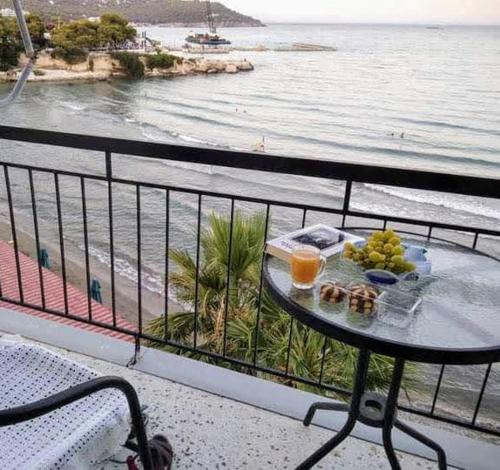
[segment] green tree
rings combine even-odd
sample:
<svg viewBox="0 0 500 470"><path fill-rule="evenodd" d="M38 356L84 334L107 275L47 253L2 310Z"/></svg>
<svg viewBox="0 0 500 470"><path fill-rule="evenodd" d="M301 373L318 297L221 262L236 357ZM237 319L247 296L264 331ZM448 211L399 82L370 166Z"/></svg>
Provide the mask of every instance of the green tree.
<svg viewBox="0 0 500 470"><path fill-rule="evenodd" d="M227 217L211 214L208 228L201 233L201 254L198 277L196 273L196 260L185 250L170 250L170 257L177 269L169 279L181 304L192 307L181 312L169 315L168 330L169 339L180 344L191 345L195 323L194 309L197 276L199 281L197 327L197 347L216 353L222 353L226 337L226 355L252 363L255 341L259 364L283 372L288 368L289 374L313 380L320 378L323 353L325 358L322 381L346 388L351 387L357 359L356 350L341 343L327 339L320 334L296 322L291 330L291 317L279 308L264 289L260 309L259 335L256 339L256 320L259 307L260 268L264 239L265 220L262 215L247 216L237 213L234 218L232 243L231 262L229 267L230 222ZM374 355L368 378L368 385L374 389L386 387L390 380L393 362L390 358ZM155 337L163 337L165 326L165 317L160 317L148 322L147 332ZM182 350L152 342L153 346L182 354ZM192 358L213 362L208 358L198 353L189 353ZM312 390L316 388L294 383L298 387ZM227 284L228 268L230 272L229 290ZM287 348L291 337L290 355ZM226 317L228 325L224 329Z"/></svg>
<svg viewBox="0 0 500 470"><path fill-rule="evenodd" d="M16 21L14 18L6 17L2 17L0 14L0 71L6 71L15 67L18 65L19 56L22 50L22 46L17 38L18 30Z"/></svg>
<svg viewBox="0 0 500 470"><path fill-rule="evenodd" d="M169 54L162 53L153 54L147 55L145 57L146 66L151 70L157 68L166 69L171 67L178 61L182 62L182 58Z"/></svg>
<svg viewBox="0 0 500 470"><path fill-rule="evenodd" d="M47 41L45 37L46 28L44 23L42 19L39 15L35 14L29 14L26 18L26 22L30 33L33 45L35 49L41 49L47 45ZM19 38L20 40L20 33Z"/></svg>
<svg viewBox="0 0 500 470"><path fill-rule="evenodd" d="M99 46L99 40L98 35L99 23L83 19L62 24L53 30L52 35L52 44L57 48L79 48L88 51Z"/></svg>
<svg viewBox="0 0 500 470"><path fill-rule="evenodd" d="M145 70L144 64L141 59L139 55L135 53L127 52L120 51L111 53L111 57L119 62L120 64L125 70L128 78L134 79L138 79L143 78Z"/></svg>
<svg viewBox="0 0 500 470"><path fill-rule="evenodd" d="M98 33L99 43L102 47L106 47L112 49L117 49L127 41L133 41L137 34L136 29L129 25L128 21L118 14L112 13L106 13L101 16L98 29Z"/></svg>

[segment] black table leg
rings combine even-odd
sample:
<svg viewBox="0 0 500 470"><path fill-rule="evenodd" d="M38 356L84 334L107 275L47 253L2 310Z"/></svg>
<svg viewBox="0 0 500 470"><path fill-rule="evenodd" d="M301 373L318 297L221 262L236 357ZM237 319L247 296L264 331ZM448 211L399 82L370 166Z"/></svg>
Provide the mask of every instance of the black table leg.
<svg viewBox="0 0 500 470"><path fill-rule="evenodd" d="M430 439L414 429L398 420L395 420L394 426L398 429L412 437L423 444L435 450L438 456L438 462L439 470L447 470L447 465L446 454L440 445Z"/></svg>
<svg viewBox="0 0 500 470"><path fill-rule="evenodd" d="M396 418L398 397L401 386L405 363L406 362L400 359L396 359L390 388L385 407L383 426L383 444L389 461L393 470L399 470L401 468L394 450L392 442L392 430Z"/></svg>
<svg viewBox="0 0 500 470"><path fill-rule="evenodd" d="M405 363L402 359L396 359L393 375L385 410L383 428L383 439L384 447L393 470L400 470L401 468L393 448L391 434L394 427L407 434L420 442L436 451L438 458L439 470L447 470L446 455L441 446L404 423L396 419L397 413L397 403L403 375Z"/></svg>
<svg viewBox="0 0 500 470"><path fill-rule="evenodd" d="M360 349L352 396L350 405L324 402L314 403L310 408L304 420L304 425L309 426L317 410L349 411L347 421L340 431L331 439L301 464L297 468L297 470L309 470L348 437L358 420L370 426L382 428L383 445L392 469L401 470L392 442L392 428L396 428L436 451L438 456L439 470L447 470L446 455L442 447L427 437L397 419L397 406L405 365L405 361L401 359L396 359L389 391L387 398L371 392L365 392L370 356L370 351Z"/></svg>
<svg viewBox="0 0 500 470"><path fill-rule="evenodd" d="M359 416L359 409L362 397L365 390L370 357L370 352L367 350L360 350L358 358L355 381L350 405L347 409L349 414L348 419L344 426L335 436L297 467L297 470L306 470L311 468L322 459L344 440L351 432L354 427ZM320 409L332 409L342 411L346 409L345 405L341 406L337 406L325 404L315 403L310 408L304 421L304 425L309 425L316 411Z"/></svg>

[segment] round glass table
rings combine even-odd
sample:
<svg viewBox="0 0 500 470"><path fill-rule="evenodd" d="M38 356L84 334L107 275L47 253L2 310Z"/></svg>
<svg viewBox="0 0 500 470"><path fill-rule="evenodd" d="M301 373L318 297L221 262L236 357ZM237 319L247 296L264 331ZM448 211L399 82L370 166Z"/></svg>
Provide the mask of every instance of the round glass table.
<svg viewBox="0 0 500 470"><path fill-rule="evenodd" d="M329 337L359 348L358 362L350 405L338 403L314 403L303 421L308 426L317 410L348 411L348 420L338 434L300 465L299 469L311 468L348 436L357 421L382 429L384 447L393 470L400 467L393 448L391 434L393 426L397 428L437 451L440 470L446 468L446 455L439 445L397 419L397 403L406 361L462 365L482 364L500 361L500 262L476 251L443 242L419 243L428 250L427 256L433 263L432 275L422 277L417 281L401 281L395 286L378 286L381 293L375 312L368 315L351 311L347 298L335 305L320 299L320 286L328 280L343 285L368 283L360 269L353 263L337 257L329 260L323 276L310 291L300 291L293 287L288 263L269 255L265 258L264 277L269 293L280 306L298 321ZM366 390L366 382L371 353L377 353L396 358L388 396Z"/></svg>

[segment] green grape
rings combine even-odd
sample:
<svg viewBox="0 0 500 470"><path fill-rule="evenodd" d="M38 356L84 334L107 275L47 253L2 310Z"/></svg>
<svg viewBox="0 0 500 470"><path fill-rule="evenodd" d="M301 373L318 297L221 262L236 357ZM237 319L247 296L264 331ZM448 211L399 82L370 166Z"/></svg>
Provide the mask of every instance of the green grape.
<svg viewBox="0 0 500 470"><path fill-rule="evenodd" d="M375 232L374 232L372 236L375 241L379 241L383 240L384 234L383 232L377 231Z"/></svg>
<svg viewBox="0 0 500 470"><path fill-rule="evenodd" d="M416 268L416 267L413 263L409 262L405 262L403 266L404 270L404 272L411 272L415 270Z"/></svg>
<svg viewBox="0 0 500 470"><path fill-rule="evenodd" d="M346 242L344 245L344 249L347 250L351 250L351 251L355 248L353 244L349 242Z"/></svg>
<svg viewBox="0 0 500 470"><path fill-rule="evenodd" d="M384 246L384 253L388 255L392 254L394 250L395 247L390 243L386 243Z"/></svg>
<svg viewBox="0 0 500 470"><path fill-rule="evenodd" d="M401 242L401 240L398 236L394 236L389 240L389 244L390 243L395 246L399 246Z"/></svg>
<svg viewBox="0 0 500 470"><path fill-rule="evenodd" d="M384 270L385 268L385 263L377 263L375 266L376 269Z"/></svg>
<svg viewBox="0 0 500 470"><path fill-rule="evenodd" d="M374 263L378 263L379 261L379 253L377 253L376 251L372 251L369 256L369 260Z"/></svg>
<svg viewBox="0 0 500 470"><path fill-rule="evenodd" d="M405 261L403 257L404 256L399 255L396 255L392 256L391 260L396 266L397 267L403 265Z"/></svg>
<svg viewBox="0 0 500 470"><path fill-rule="evenodd" d="M394 251L393 249L393 254L396 255L400 255L400 256L404 255L405 251L405 250L402 246L398 245L400 246L395 246Z"/></svg>

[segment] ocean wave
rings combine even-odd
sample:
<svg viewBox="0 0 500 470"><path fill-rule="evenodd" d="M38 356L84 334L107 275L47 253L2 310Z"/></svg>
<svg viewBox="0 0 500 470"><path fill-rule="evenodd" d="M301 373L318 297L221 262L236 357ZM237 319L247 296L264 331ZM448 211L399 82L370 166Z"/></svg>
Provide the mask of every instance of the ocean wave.
<svg viewBox="0 0 500 470"><path fill-rule="evenodd" d="M404 117L400 117L398 120L409 123L437 127L454 129L455 130L462 130L490 135L500 136L500 131L493 129L487 129L469 126L442 121L426 120L415 119Z"/></svg>
<svg viewBox="0 0 500 470"><path fill-rule="evenodd" d="M478 201L465 196L455 196L447 194L434 194L424 191L403 189L378 185L372 184L364 184L365 187L375 191L384 193L405 200L425 204L430 204L448 209L457 210L475 215L483 216L494 219L500 220L500 209L496 209L488 207Z"/></svg>
<svg viewBox="0 0 500 470"><path fill-rule="evenodd" d="M88 108L85 106L78 102L75 102L61 101L60 104L63 107L76 111L82 111Z"/></svg>
<svg viewBox="0 0 500 470"><path fill-rule="evenodd" d="M138 271L129 261L115 256L114 261L114 267L115 273L137 284L138 282ZM160 295L164 295L164 284L160 275L147 272L143 268L141 277L142 279L141 285L149 291ZM102 264L110 268L111 266L111 259L109 254L95 247L89 246L89 254L96 259ZM171 291L169 288L169 299L179 305L181 305L186 308L190 307L187 305L183 305ZM82 251L86 250L84 246L77 247Z"/></svg>

